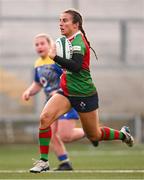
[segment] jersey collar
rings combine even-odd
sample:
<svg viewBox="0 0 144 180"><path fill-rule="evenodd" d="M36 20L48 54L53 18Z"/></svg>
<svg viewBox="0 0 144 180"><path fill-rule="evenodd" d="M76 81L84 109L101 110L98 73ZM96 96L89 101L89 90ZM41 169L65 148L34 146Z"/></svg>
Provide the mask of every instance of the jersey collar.
<svg viewBox="0 0 144 180"><path fill-rule="evenodd" d="M81 31L80 30L74 34L70 37L69 36L68 40L71 41L75 38L76 35L81 34Z"/></svg>

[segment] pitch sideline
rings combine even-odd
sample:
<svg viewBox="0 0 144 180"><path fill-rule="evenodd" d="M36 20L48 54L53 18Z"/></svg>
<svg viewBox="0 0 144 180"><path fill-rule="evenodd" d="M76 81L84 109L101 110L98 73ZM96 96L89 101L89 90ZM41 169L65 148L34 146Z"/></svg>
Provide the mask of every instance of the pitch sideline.
<svg viewBox="0 0 144 180"><path fill-rule="evenodd" d="M44 172L42 173L116 173L114 174L121 173L144 173L144 169L138 170L130 169L128 170L81 170L65 171L52 171L52 170ZM0 173L29 173L29 171L27 170L0 170Z"/></svg>

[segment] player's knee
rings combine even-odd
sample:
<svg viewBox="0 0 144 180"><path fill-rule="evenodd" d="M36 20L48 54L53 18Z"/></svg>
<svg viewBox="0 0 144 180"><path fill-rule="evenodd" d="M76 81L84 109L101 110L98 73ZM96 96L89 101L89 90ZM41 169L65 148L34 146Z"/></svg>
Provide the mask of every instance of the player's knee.
<svg viewBox="0 0 144 180"><path fill-rule="evenodd" d="M43 128L45 128L51 125L50 123L49 123L51 119L52 119L50 115L46 113L42 113L40 116L40 123Z"/></svg>

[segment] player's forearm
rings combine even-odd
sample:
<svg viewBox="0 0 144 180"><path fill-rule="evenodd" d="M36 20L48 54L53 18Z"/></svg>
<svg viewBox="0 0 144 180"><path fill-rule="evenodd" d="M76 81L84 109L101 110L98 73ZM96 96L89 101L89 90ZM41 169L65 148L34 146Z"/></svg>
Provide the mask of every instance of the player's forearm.
<svg viewBox="0 0 144 180"><path fill-rule="evenodd" d="M41 90L41 86L34 82L32 84L28 89L30 96L34 96L36 94Z"/></svg>
<svg viewBox="0 0 144 180"><path fill-rule="evenodd" d="M79 54L74 54L72 58L73 59L65 59L59 56L55 56L54 61L60 65L63 67L61 68L65 68L70 71L75 72L79 72L81 68L83 60L83 55Z"/></svg>

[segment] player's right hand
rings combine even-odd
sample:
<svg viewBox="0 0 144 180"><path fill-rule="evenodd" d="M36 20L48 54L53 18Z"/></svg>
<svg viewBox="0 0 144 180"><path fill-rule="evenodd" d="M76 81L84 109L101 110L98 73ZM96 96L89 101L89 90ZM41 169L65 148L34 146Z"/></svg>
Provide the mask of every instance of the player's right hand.
<svg viewBox="0 0 144 180"><path fill-rule="evenodd" d="M28 101L30 98L30 92L29 91L25 91L22 95L22 99L26 101Z"/></svg>

